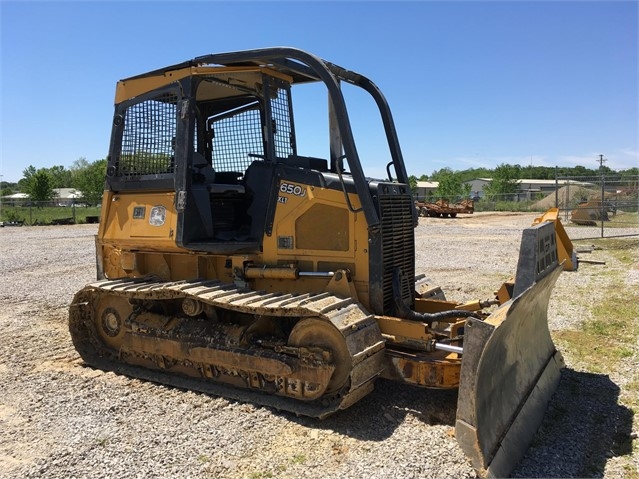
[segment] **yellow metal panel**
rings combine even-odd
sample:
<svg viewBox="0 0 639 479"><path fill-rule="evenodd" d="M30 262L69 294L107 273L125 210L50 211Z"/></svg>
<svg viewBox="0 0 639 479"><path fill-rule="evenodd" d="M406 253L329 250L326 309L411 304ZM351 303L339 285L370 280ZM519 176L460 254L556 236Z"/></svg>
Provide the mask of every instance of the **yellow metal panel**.
<svg viewBox="0 0 639 479"><path fill-rule="evenodd" d="M296 263L301 271L326 271L328 264L332 266L331 271L344 268L350 271L359 300L365 307L369 307L369 284L368 233L367 226L363 213L353 213L346 208L344 202L344 193L340 191L283 180L279 185L279 196L274 221L274 230L272 236L265 236L262 261L269 265ZM318 249L311 236L326 235L326 228L339 229L340 240L335 242L341 250ZM327 279L300 279L286 289L290 292L313 291L323 291L328 283ZM300 220L312 208L321 213L314 221ZM278 239L284 237L293 238L293 248L281 248ZM357 195L353 194L349 197L354 208L360 208L360 203ZM276 289L284 285L274 285L270 280L268 284L259 283L259 287ZM340 224L336 225L333 220L336 212L340 217ZM315 217L313 213L308 218Z"/></svg>
<svg viewBox="0 0 639 479"><path fill-rule="evenodd" d="M99 238L103 238L108 224L107 220L109 209L112 203L113 192L106 190L103 193L101 205L101 217L97 237Z"/></svg>
<svg viewBox="0 0 639 479"><path fill-rule="evenodd" d="M426 323L414 321L404 320L399 318L386 316L375 316L376 320L382 333L386 335L418 341L428 341L432 339L432 335L428 331L428 326Z"/></svg>
<svg viewBox="0 0 639 479"><path fill-rule="evenodd" d="M460 379L461 359L454 353L447 353L440 351L433 353L415 353L386 349L386 367L383 374L385 378L427 388L446 389L459 387Z"/></svg>
<svg viewBox="0 0 639 479"><path fill-rule="evenodd" d="M349 217L347 209L343 207L338 207L326 204L316 203L297 219L295 223L295 246L299 249L326 250L337 251L347 251L350 249L349 238Z"/></svg>
<svg viewBox="0 0 639 479"><path fill-rule="evenodd" d="M543 222L553 222L555 227L558 258L560 263L564 261L563 269L567 271L572 271L577 269L577 265L573 263L574 249L573 245L559 218L559 210L556 208L551 208L542 215L534 219L533 226Z"/></svg>
<svg viewBox="0 0 639 479"><path fill-rule="evenodd" d="M292 78L281 73L266 68L250 67L191 67L166 72L155 76L125 80L119 81L116 88L115 103L118 104L124 101L165 86L178 81L189 76L199 76L215 74L227 74L251 72L262 72L268 75L282 79L290 83L292 82Z"/></svg>
<svg viewBox="0 0 639 479"><path fill-rule="evenodd" d="M175 242L175 235L177 216L174 204L175 193L136 193L105 194L105 201L103 205L103 221L98 235L103 242L116 243L122 248L133 247L140 249L163 251L180 251Z"/></svg>
<svg viewBox="0 0 639 479"><path fill-rule="evenodd" d="M295 259L301 256L310 256L319 261L331 261L335 258L340 258L338 261L353 257L356 250L357 239L363 234L360 243L367 244L368 237L365 222L362 214L349 212L344 205L344 197L342 192L290 182L282 181L279 186L279 199L276 210L274 234L270 237L265 238L264 252L273 252L277 254L275 261L285 257ZM342 229L339 241L334 241L340 249L329 251L317 248L317 241L310 236L327 235L326 229L338 230ZM278 237L294 237L294 250L284 249L278 247ZM356 208L360 205L355 194L350 197ZM338 225L333 221L335 215L339 216ZM308 213L311 221L301 218ZM316 209L317 214L308 210ZM301 236L297 237L297 228ZM302 247L298 246L301 240ZM269 262L269 257L264 259Z"/></svg>

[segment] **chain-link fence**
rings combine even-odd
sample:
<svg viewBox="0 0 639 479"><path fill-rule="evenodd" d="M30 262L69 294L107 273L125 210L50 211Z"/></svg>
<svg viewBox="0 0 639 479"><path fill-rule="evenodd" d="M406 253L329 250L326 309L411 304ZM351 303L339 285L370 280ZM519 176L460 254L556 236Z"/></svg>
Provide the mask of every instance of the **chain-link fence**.
<svg viewBox="0 0 639 479"><path fill-rule="evenodd" d="M100 207L88 206L74 202L70 203L40 202L25 200L14 200L6 199L0 199L0 226L43 225L56 225L90 223L98 223L100 216Z"/></svg>
<svg viewBox="0 0 639 479"><path fill-rule="evenodd" d="M551 208L558 208L563 224L572 226L570 236L579 239L627 236L639 236L639 175L615 174L591 176L558 176L554 179L542 180L519 180L516 191L506 194L486 194L483 187L491 181L483 178L481 183L476 183L470 199L474 200L474 212L506 211L511 212L544 212ZM436 191L427 194L431 202L437 200Z"/></svg>
<svg viewBox="0 0 639 479"><path fill-rule="evenodd" d="M571 238L580 239L603 237L639 236L639 176L617 175L558 177L553 180L540 180L535 183L531 180L523 180L518 191L513 194L484 196L473 195L475 212L492 211L543 212L556 206L560 211L560 217L564 224L574 226L570 233ZM5 226L10 225L35 225L97 223L100 217L100 207L89 207L76 201L58 202L33 202L27 198L13 199L0 197L0 224ZM439 198L433 191L418 200L436 203ZM453 199L451 203L459 202L467 198L458 197Z"/></svg>
<svg viewBox="0 0 639 479"><path fill-rule="evenodd" d="M557 177L556 184L554 206L560 210L560 217L565 224L571 224L580 226L570 237L574 236L578 233L580 239L604 237L634 236L639 234L639 176L605 175L592 177Z"/></svg>

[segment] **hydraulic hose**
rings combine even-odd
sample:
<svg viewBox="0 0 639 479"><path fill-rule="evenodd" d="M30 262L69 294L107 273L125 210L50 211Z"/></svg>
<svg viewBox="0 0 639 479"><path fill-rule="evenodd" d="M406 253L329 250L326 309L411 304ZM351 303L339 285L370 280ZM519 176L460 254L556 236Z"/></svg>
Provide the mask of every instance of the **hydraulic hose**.
<svg viewBox="0 0 639 479"><path fill-rule="evenodd" d="M393 279L393 290L396 313L398 317L410 320L424 322L430 326L433 322L453 318L457 318L461 317L465 318L472 317L480 319L474 311L462 310L455 309L433 313L422 313L414 311L407 306L402 299L400 293L401 289L400 285L401 275L399 268L394 270Z"/></svg>

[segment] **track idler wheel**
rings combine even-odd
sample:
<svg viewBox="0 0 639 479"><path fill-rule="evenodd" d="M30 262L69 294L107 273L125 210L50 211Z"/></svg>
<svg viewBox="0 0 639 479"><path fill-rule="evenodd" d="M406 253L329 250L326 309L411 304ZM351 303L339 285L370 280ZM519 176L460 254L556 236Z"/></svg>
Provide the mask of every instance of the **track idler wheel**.
<svg viewBox="0 0 639 479"><path fill-rule="evenodd" d="M351 356L348 350L344 336L328 321L317 318L307 318L299 321L292 330L288 340L288 345L294 347L318 347L331 351L331 365L335 368L325 392L332 393L339 391L346 383L349 377L352 367L352 363Z"/></svg>
<svg viewBox="0 0 639 479"><path fill-rule="evenodd" d="M119 351L126 333L125 321L130 317L133 309L127 298L107 295L102 297L97 304L94 317L96 330L103 343L110 349L114 351Z"/></svg>

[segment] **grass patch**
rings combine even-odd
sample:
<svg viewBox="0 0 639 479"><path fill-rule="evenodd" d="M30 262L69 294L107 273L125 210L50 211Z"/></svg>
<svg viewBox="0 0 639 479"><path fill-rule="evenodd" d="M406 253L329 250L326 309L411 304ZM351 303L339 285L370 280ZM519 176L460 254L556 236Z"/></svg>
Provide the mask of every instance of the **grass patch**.
<svg viewBox="0 0 639 479"><path fill-rule="evenodd" d="M273 473L269 471L253 471L249 476L250 479L258 479L271 478L273 477Z"/></svg>
<svg viewBox="0 0 639 479"><path fill-rule="evenodd" d="M619 363L633 356L637 337L639 333L639 325L637 321L639 317L639 294L636 289L628 288L619 277L625 270L609 270L610 275L614 278L608 286L596 293L604 298L592 306L592 320L585 322L582 331L567 330L554 332L554 336L558 342L564 345L564 349L569 350L590 372L607 374L616 371ZM617 240L604 240L602 247L608 250L624 264L629 264L634 261L628 253L627 247L629 243L639 244L639 240L635 241L626 241L623 248L610 248L621 243Z"/></svg>
<svg viewBox="0 0 639 479"><path fill-rule="evenodd" d="M565 330L553 332L553 337L559 349L565 351L577 368L594 374L624 376L620 383L618 414L625 417L616 420L616 425L627 424L632 427L633 417L639 410L639 377L634 369L628 368L628 361L635 362L638 354L637 341L639 334L639 287L627 283L629 268L636 268L639 248L639 239L617 239L609 238L595 241L606 254L606 265L597 276L599 281L595 284L586 284L576 287L573 293L575 298L582 298L581 303L589 304L591 318L585 321L581 330ZM623 425L614 435L608 457L620 457L624 478L639 479L639 471L632 461L636 456L639 446ZM585 477L600 477L604 472L599 462L584 465ZM596 410L592 421L605 427L611 419ZM568 386L571 394L584 394L576 384ZM580 275L579 271L570 274ZM560 409L555 413L561 415Z"/></svg>
<svg viewBox="0 0 639 479"><path fill-rule="evenodd" d="M627 284L628 271L639 264L639 238L608 238L596 240L595 244L603 249L608 257L607 268L598 276L605 279L606 286L592 293L597 293L591 309L593 319L584 323L583 331L562 331L557 334L558 343L563 342L587 370L595 373L608 374L617 372L628 360L635 361L637 354L637 336L639 336L639 288L634 284ZM620 392L619 401L626 406L630 418L639 411L639 377L634 371L628 371L629 375ZM635 455L639 449L639 445L626 434L621 434L616 436L611 452L616 456ZM623 466L625 478L639 479L639 471L636 465L627 461Z"/></svg>
<svg viewBox="0 0 639 479"><path fill-rule="evenodd" d="M626 348L604 344L600 336L582 331L565 330L556 332L553 336L560 350L569 351L572 356L588 371L595 374L607 374L614 370L617 362L623 358L626 353Z"/></svg>
<svg viewBox="0 0 639 479"><path fill-rule="evenodd" d="M596 240L596 245L600 247L610 254L624 265L631 265L639 260L639 238L605 238Z"/></svg>
<svg viewBox="0 0 639 479"><path fill-rule="evenodd" d="M302 454L297 454L293 456L291 460L291 463L296 464L304 464L307 460L307 459L306 455Z"/></svg>
<svg viewBox="0 0 639 479"><path fill-rule="evenodd" d="M625 389L627 397L627 404L631 409L635 413L639 413L639 379L630 382L626 384ZM639 443L637 446L639 447Z"/></svg>
<svg viewBox="0 0 639 479"><path fill-rule="evenodd" d="M608 215L608 220L604 221L604 230L610 228L610 229L621 228L634 228L639 227L639 215L635 212L628 212L630 213L618 214L614 216L610 212ZM579 226L592 227L594 226L600 228L601 226L601 220L594 220L594 224L588 225L577 225L573 223L570 223L571 226Z"/></svg>
<svg viewBox="0 0 639 479"><path fill-rule="evenodd" d="M624 212L626 213L613 215L609 212L609 221L606 221L604 227L634 227L639 226L639 214L636 212Z"/></svg>
<svg viewBox="0 0 639 479"><path fill-rule="evenodd" d="M75 224L86 223L86 216L100 216L101 208L95 207L64 207L8 206L2 205L0 216L0 221L9 222L21 222L27 225L41 224L46 225L50 225L55 221L75 218Z"/></svg>
<svg viewBox="0 0 639 479"><path fill-rule="evenodd" d="M633 347L639 332L639 328L635 320L639 315L639 294L630 292L619 285L609 287L605 292L603 300L593 306L592 311L593 319L585 323L582 331L556 331L555 336L557 341L566 345L566 349L570 350L589 371L595 373L608 373L616 370L618 363L630 357L635 353Z"/></svg>

